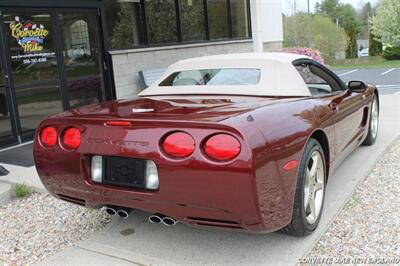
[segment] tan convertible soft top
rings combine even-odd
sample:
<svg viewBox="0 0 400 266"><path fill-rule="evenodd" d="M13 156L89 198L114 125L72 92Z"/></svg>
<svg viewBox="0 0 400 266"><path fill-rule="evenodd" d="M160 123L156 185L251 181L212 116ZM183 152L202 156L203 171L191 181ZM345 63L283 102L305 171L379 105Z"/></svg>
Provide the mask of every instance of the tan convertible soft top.
<svg viewBox="0 0 400 266"><path fill-rule="evenodd" d="M170 66L161 78L151 86L141 92L138 96L171 95L183 95L188 94L192 95L207 94L239 95L260 96L311 96L310 92L304 81L293 65L293 61L303 58L309 58L305 56L285 53L240 53L238 54L228 54L193 58L180 61ZM158 86L161 82L172 74L179 71L203 69L218 69L220 68L252 68L261 70L261 74L259 83L255 85L202 85L180 86Z"/></svg>

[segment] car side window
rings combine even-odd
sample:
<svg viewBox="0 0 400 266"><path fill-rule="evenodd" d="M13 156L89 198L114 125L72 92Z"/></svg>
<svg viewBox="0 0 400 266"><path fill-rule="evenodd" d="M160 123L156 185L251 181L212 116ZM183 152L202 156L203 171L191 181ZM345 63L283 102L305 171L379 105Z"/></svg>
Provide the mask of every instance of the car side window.
<svg viewBox="0 0 400 266"><path fill-rule="evenodd" d="M310 91L311 95L316 96L321 95L330 94L336 91L340 91L341 89L340 85L336 82L337 81L322 69L316 66L309 64L302 64L295 67L298 72L305 82Z"/></svg>

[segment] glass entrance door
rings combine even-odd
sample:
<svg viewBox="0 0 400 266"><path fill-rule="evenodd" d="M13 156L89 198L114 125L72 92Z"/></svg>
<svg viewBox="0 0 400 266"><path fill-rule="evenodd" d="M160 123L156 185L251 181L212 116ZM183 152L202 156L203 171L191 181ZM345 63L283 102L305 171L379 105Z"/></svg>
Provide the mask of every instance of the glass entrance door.
<svg viewBox="0 0 400 266"><path fill-rule="evenodd" d="M9 75L9 97L7 98L2 73L0 72L0 135L19 136L22 141L32 139L34 131L40 122L47 117L61 112L67 109L98 102L105 100L104 51L100 26L100 18L96 9L50 8L10 8L2 8L0 15L0 26L3 43L0 53L0 58ZM10 125L9 106L7 99L12 100L13 106ZM13 133L10 126L13 125Z"/></svg>
<svg viewBox="0 0 400 266"><path fill-rule="evenodd" d="M0 61L0 145L2 145L1 143L6 142L6 139L11 139L13 136L13 132L11 124L11 119L9 107L10 105L8 99L8 94L6 89L6 85L7 86L5 78L5 74L3 70L1 62Z"/></svg>
<svg viewBox="0 0 400 266"><path fill-rule="evenodd" d="M98 102L104 99L104 83L102 58L99 33L100 32L97 12L80 13L62 12L58 13L62 36L62 50L66 82L66 86L70 107L75 107Z"/></svg>
<svg viewBox="0 0 400 266"><path fill-rule="evenodd" d="M56 54L56 49L54 39L54 26L52 12L30 12L5 12L3 18L6 30L6 38L8 45L11 72L12 74L13 88L15 92L21 135L27 134L31 135L41 121L46 117L63 111L62 94L60 83L58 65Z"/></svg>

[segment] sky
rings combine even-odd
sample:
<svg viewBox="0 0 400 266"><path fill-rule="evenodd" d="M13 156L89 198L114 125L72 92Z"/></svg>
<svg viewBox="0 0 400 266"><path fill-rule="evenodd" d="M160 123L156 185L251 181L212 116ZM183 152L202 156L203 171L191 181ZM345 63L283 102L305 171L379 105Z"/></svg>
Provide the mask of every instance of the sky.
<svg viewBox="0 0 400 266"><path fill-rule="evenodd" d="M294 1L296 1L297 5L297 11L307 11L307 0L282 0L283 6L283 10L284 14L289 15L291 15L293 12ZM368 0L340 0L341 3L353 5L356 9L360 9L364 4L368 2ZM314 11L315 3L323 1L321 0L310 0L310 7L312 12ZM369 0L373 6L378 2L380 1L378 0Z"/></svg>

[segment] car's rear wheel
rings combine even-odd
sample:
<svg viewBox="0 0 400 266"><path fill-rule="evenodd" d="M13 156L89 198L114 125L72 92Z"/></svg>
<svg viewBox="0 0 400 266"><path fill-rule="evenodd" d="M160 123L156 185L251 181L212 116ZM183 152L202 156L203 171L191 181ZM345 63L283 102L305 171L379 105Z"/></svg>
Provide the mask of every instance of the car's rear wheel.
<svg viewBox="0 0 400 266"><path fill-rule="evenodd" d="M369 123L367 136L363 143L363 145L368 145L366 146L373 145L375 142L377 137L379 124L379 106L377 97L374 95L371 106L370 113L370 121Z"/></svg>
<svg viewBox="0 0 400 266"><path fill-rule="evenodd" d="M322 212L325 195L326 173L326 169L324 153L323 149L318 141L312 138L311 138L307 144L300 163L298 174L294 205L291 223L282 229L283 232L298 236L304 236L309 234L315 230L320 220Z"/></svg>

